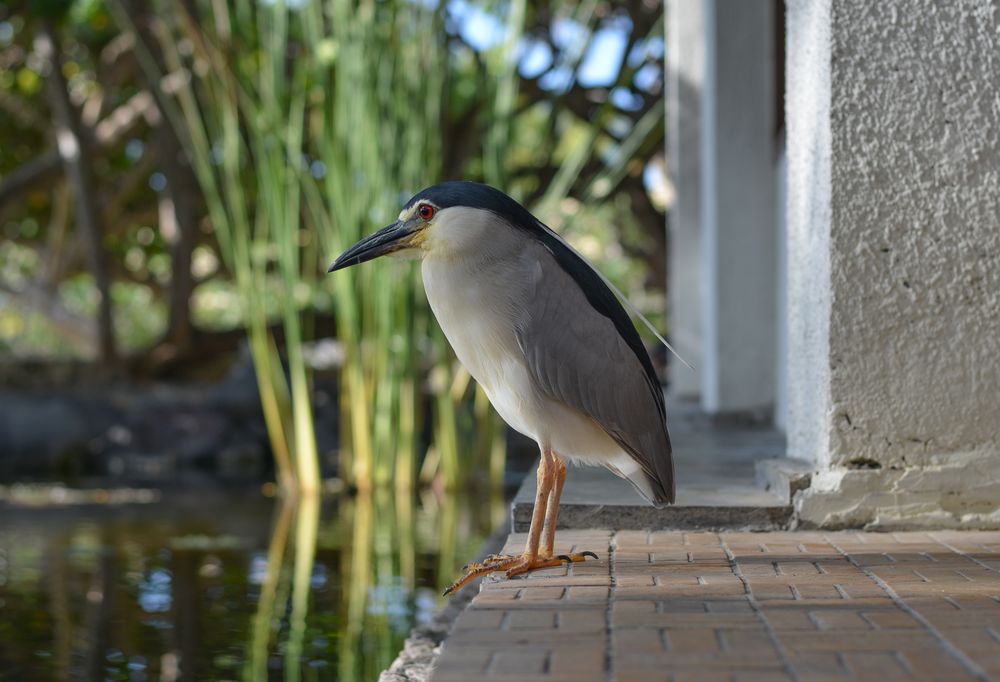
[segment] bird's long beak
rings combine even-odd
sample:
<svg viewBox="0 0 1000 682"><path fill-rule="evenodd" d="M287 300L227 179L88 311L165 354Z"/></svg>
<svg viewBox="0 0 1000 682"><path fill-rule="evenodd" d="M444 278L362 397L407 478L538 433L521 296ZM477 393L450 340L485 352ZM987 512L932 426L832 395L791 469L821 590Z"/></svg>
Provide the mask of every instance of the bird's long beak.
<svg viewBox="0 0 1000 682"><path fill-rule="evenodd" d="M338 257L328 270L328 273L365 262L386 254L405 249L410 247L410 239L414 233L412 223L399 221L384 228L361 240Z"/></svg>

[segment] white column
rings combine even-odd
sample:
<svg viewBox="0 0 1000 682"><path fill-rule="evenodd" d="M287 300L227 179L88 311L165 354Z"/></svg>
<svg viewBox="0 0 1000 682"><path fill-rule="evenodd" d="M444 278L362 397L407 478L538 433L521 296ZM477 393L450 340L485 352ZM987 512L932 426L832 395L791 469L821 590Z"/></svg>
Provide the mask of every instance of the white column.
<svg viewBox="0 0 1000 682"><path fill-rule="evenodd" d="M789 456L814 461L822 467L828 462L829 446L829 326L831 300L830 277L830 38L831 0L791 0L787 6L786 118L787 134L787 258L788 262L787 319L787 394L788 408L786 430Z"/></svg>
<svg viewBox="0 0 1000 682"><path fill-rule="evenodd" d="M789 403L788 398L788 322L787 318L788 302L787 298L788 284L788 259L787 246L788 242L787 221L787 156L785 147L782 142L776 166L777 258L776 325L776 362L775 375L776 379L773 424L778 430L785 432L787 428Z"/></svg>
<svg viewBox="0 0 1000 682"><path fill-rule="evenodd" d="M773 2L769 0L707 0L705 6L705 77L702 92L701 169L702 277L702 327L703 331L702 406L710 413L749 412L768 414L775 401L776 351L776 246L774 104L775 64Z"/></svg>
<svg viewBox="0 0 1000 682"><path fill-rule="evenodd" d="M700 219L701 185L700 157L701 95L704 73L704 0L666 0L667 82L667 151L670 175L674 190L674 199L668 217L669 261L669 326L672 344L694 370L672 359L670 367L670 392L680 398L697 398L701 392L702 342L701 301L702 284L701 265L701 223Z"/></svg>

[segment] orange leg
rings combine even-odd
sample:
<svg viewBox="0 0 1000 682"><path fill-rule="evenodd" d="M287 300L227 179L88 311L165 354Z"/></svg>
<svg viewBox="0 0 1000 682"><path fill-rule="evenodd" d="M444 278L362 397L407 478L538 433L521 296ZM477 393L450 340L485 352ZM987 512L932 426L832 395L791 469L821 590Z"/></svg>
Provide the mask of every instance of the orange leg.
<svg viewBox="0 0 1000 682"><path fill-rule="evenodd" d="M598 558L592 551L557 557L553 557L554 539L559 502L566 475L566 464L549 449L544 448L537 470L537 486L536 497L524 552L519 555L491 555L482 562L469 565L465 574L445 591L445 596L459 589L478 577L494 572L503 571L510 577L538 569L559 566L566 562L584 561L587 556ZM539 552L543 536L545 545Z"/></svg>
<svg viewBox="0 0 1000 682"><path fill-rule="evenodd" d="M537 484L536 497L529 529L528 537L525 547L524 556L534 559L538 557L538 551L541 537L545 522L550 496L557 479L557 460L554 454L548 449L543 449L536 476Z"/></svg>
<svg viewBox="0 0 1000 682"><path fill-rule="evenodd" d="M544 542L541 556L548 557L553 557L554 544L561 494L565 483L567 472L567 466L561 458L555 457L556 470L555 474L556 478L554 485L547 502L543 531Z"/></svg>

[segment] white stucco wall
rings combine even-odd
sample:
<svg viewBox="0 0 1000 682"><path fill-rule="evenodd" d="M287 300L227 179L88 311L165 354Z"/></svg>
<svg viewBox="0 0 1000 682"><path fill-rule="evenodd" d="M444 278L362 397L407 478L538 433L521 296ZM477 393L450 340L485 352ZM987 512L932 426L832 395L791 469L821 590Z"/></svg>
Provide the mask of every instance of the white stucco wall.
<svg viewBox="0 0 1000 682"><path fill-rule="evenodd" d="M943 3L932 0L791 0L788 13L789 219L789 453L813 459L822 472L796 502L805 523L829 525L1000 525L1000 4L978 0Z"/></svg>

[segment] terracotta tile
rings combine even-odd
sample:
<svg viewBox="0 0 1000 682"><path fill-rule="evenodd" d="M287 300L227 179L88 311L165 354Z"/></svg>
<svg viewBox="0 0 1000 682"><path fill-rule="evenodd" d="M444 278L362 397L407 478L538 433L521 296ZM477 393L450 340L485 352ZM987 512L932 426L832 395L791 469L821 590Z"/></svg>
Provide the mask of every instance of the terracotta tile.
<svg viewBox="0 0 1000 682"><path fill-rule="evenodd" d="M458 618L431 678L435 682L481 679L489 682L568 681L606 680L609 663L616 681L788 680L815 682L873 679L975 680L954 649L988 675L1000 675L1000 533L950 531L935 533L788 532L762 533L620 532L597 530L560 534L560 552L587 542L588 548L615 546L615 557L552 569L513 580L490 576L467 611ZM524 545L523 533L507 542L514 552ZM872 576L883 580L895 594L891 597ZM847 552L856 565L842 556L833 545ZM735 558L735 569L726 553L727 547ZM941 646L942 637L953 649Z"/></svg>

